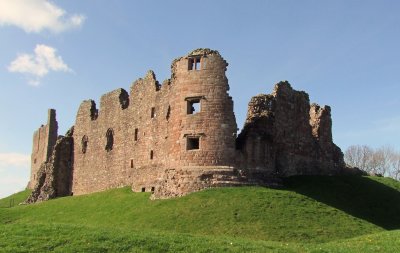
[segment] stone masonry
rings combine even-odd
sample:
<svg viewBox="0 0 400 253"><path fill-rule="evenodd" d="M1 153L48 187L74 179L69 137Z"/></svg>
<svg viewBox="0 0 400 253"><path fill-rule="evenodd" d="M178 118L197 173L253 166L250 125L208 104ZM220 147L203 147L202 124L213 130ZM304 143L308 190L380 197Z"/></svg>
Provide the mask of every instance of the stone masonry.
<svg viewBox="0 0 400 253"><path fill-rule="evenodd" d="M330 106L321 107L310 103L307 93L294 90L287 81L276 84L272 94L255 96L250 100L247 118L242 132L237 137L237 128L232 99L229 95L229 85L225 72L228 64L216 50L198 49L173 61L171 67L171 78L160 84L152 71L133 83L129 93L121 88L103 95L98 109L94 100L86 100L80 105L73 130L64 137L57 138L57 124L54 110L50 110L48 124L34 133L31 180L28 187L35 189L29 202L62 196L85 194L129 185L135 192L152 192L154 198L164 198L182 195L209 187L253 184L274 185L280 177L302 174L316 174L331 175L341 173L344 167L342 151L332 142Z"/></svg>

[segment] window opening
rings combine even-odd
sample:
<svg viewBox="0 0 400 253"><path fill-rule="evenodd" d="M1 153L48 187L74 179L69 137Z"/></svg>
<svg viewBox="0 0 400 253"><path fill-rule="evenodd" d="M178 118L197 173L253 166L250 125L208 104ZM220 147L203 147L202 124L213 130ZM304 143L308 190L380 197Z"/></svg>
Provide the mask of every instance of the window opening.
<svg viewBox="0 0 400 253"><path fill-rule="evenodd" d="M199 112L200 112L201 108L201 104L200 100L202 100L199 98L195 98L197 99L193 99L187 100L187 114L195 114Z"/></svg>
<svg viewBox="0 0 400 253"><path fill-rule="evenodd" d="M130 162L130 168L131 168L135 167L133 166L134 164L133 163L133 159L131 159Z"/></svg>
<svg viewBox="0 0 400 253"><path fill-rule="evenodd" d="M141 192L145 192L145 187L142 187Z"/></svg>
<svg viewBox="0 0 400 253"><path fill-rule="evenodd" d="M35 157L34 162L35 165L37 161L37 160Z"/></svg>
<svg viewBox="0 0 400 253"><path fill-rule="evenodd" d="M113 131L111 128L107 130L106 135L106 143L105 150L107 151L111 151L113 147L113 142L114 140L113 135Z"/></svg>
<svg viewBox="0 0 400 253"><path fill-rule="evenodd" d="M138 130L138 128L136 128L134 134L134 140L137 141L138 139L138 133L139 135Z"/></svg>
<svg viewBox="0 0 400 253"><path fill-rule="evenodd" d="M155 116L155 107L152 107L151 110L151 118L154 118Z"/></svg>
<svg viewBox="0 0 400 253"><path fill-rule="evenodd" d="M188 61L188 70L200 70L201 68L201 57L192 57L194 58L189 58Z"/></svg>
<svg viewBox="0 0 400 253"><path fill-rule="evenodd" d="M85 134L82 138L81 142L82 150L81 150L83 154L85 154L87 150L88 142L88 138Z"/></svg>
<svg viewBox="0 0 400 253"><path fill-rule="evenodd" d="M166 117L167 122L168 121L170 117L171 108L172 107L168 106Z"/></svg>
<svg viewBox="0 0 400 253"><path fill-rule="evenodd" d="M200 137L187 137L187 150L199 150L200 146Z"/></svg>
<svg viewBox="0 0 400 253"><path fill-rule="evenodd" d="M154 153L152 149L150 152L150 159L152 160L154 156Z"/></svg>

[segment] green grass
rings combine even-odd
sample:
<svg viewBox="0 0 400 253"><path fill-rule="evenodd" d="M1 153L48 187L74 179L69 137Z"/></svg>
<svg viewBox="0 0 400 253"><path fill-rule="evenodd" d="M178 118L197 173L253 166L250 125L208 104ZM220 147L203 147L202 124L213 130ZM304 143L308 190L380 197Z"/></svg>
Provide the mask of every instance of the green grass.
<svg viewBox="0 0 400 253"><path fill-rule="evenodd" d="M19 204L27 199L31 192L30 190L26 190L18 193L14 194L2 199L0 199L0 208L7 208L12 207Z"/></svg>
<svg viewBox="0 0 400 253"><path fill-rule="evenodd" d="M185 197L166 200L149 200L149 193L132 193L128 187L83 196L67 197L27 206L17 206L10 208L0 208L0 252L176 252L344 252L380 252L397 252L399 245L397 238L400 234L398 230L386 232L387 229L400 229L400 183L386 178L358 177L294 177L286 180L284 189L278 190L259 187L242 187L211 189L191 194ZM13 198L23 199L30 193L25 191L13 196ZM9 202L9 198L0 200L0 205Z"/></svg>

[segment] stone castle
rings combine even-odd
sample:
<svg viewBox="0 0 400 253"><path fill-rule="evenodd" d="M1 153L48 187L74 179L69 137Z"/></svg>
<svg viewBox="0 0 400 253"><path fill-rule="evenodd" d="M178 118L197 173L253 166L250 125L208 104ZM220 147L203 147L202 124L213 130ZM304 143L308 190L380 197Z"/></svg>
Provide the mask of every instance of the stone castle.
<svg viewBox="0 0 400 253"><path fill-rule="evenodd" d="M217 51L206 49L196 49L186 56L173 60L171 67L171 78L166 80L160 85L152 71L134 82L129 93L123 89L117 89L102 96L99 109L93 100L84 100L78 110L75 125L63 136L58 136L55 110L49 109L47 123L34 132L33 142L31 176L28 187L34 190L27 203L63 196L85 194L129 185L136 192L152 192L155 199L177 196L210 187L254 184L275 185L280 177L303 174L308 175L315 174L330 175L342 173L345 166L341 150L332 142L330 107L311 104L307 93L294 90L287 81L276 84L272 93L268 95L263 94L253 97L249 103L247 117L242 131L238 134L232 99L229 95L229 85L225 72L228 64Z"/></svg>

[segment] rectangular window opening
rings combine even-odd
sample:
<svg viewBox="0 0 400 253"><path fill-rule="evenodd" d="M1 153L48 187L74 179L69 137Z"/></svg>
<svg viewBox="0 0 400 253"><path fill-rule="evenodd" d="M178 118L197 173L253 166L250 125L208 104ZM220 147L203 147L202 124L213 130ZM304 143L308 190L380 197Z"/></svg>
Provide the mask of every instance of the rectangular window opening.
<svg viewBox="0 0 400 253"><path fill-rule="evenodd" d="M150 152L150 159L152 160L154 156L154 153L152 149Z"/></svg>
<svg viewBox="0 0 400 253"><path fill-rule="evenodd" d="M187 137L187 150L199 150L200 148L200 137Z"/></svg>
<svg viewBox="0 0 400 253"><path fill-rule="evenodd" d="M141 192L145 192L145 187L142 187Z"/></svg>
<svg viewBox="0 0 400 253"><path fill-rule="evenodd" d="M134 140L137 141L138 139L138 133L139 135L138 131L138 127L137 129L136 127L134 135Z"/></svg>
<svg viewBox="0 0 400 253"><path fill-rule="evenodd" d="M152 107L151 110L151 118L154 118L155 116L155 107Z"/></svg>
<svg viewBox="0 0 400 253"><path fill-rule="evenodd" d="M201 68L201 57L192 57L194 58L189 58L188 61L188 70L200 70Z"/></svg>
<svg viewBox="0 0 400 253"><path fill-rule="evenodd" d="M200 58L195 58L194 65L195 70L200 70Z"/></svg>
<svg viewBox="0 0 400 253"><path fill-rule="evenodd" d="M194 63L194 59L193 58L189 58L188 61L188 70L193 70Z"/></svg>
<svg viewBox="0 0 400 253"><path fill-rule="evenodd" d="M134 167L133 160L132 158L130 161L130 168L133 168Z"/></svg>
<svg viewBox="0 0 400 253"><path fill-rule="evenodd" d="M196 99L192 99L187 101L187 114L195 114L199 112L200 112L201 108L201 105L200 98Z"/></svg>

